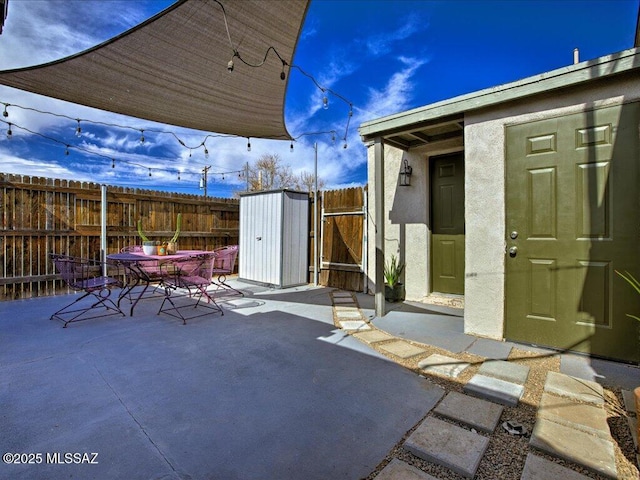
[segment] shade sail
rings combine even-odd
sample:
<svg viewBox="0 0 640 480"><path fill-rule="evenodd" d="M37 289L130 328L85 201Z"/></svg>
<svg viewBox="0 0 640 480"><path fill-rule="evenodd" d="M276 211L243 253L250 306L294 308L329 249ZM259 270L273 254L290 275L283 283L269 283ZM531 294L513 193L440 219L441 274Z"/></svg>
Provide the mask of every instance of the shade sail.
<svg viewBox="0 0 640 480"><path fill-rule="evenodd" d="M214 0L182 0L136 27L91 49L69 57L42 65L0 72L0 84L62 100L157 122L212 132L248 137L290 139L284 120L284 102L289 71L286 67L287 80L280 80L284 64L269 47L273 47L287 63L291 63L307 9L310 0L224 0L220 3ZM234 57L234 70L230 73L227 68L235 48L247 63L264 65L254 69ZM226 14L228 35L223 10Z"/></svg>

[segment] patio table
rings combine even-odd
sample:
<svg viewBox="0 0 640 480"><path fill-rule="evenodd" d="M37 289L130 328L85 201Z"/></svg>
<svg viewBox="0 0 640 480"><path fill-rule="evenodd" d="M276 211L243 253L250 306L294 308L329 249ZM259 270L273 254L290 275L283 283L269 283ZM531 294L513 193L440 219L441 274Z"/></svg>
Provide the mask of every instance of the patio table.
<svg viewBox="0 0 640 480"><path fill-rule="evenodd" d="M129 273L126 284L120 294L118 301L118 308L123 298L128 296L131 298L132 291L138 286L144 283L144 288L133 299L130 311L130 316L132 316L135 307L142 298L153 281L143 266L149 262L156 262L158 269L163 264L190 257L191 256L211 252L203 250L178 250L175 254L167 255L148 255L141 253L124 252L106 255L108 260L117 262L125 267Z"/></svg>

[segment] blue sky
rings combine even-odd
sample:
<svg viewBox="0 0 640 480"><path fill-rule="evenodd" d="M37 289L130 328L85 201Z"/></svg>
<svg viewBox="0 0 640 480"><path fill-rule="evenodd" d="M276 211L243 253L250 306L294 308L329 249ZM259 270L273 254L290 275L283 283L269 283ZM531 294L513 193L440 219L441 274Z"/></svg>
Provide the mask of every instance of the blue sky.
<svg viewBox="0 0 640 480"><path fill-rule="evenodd" d="M113 127L86 124L79 139L74 134L76 122L34 110L140 129L171 131L197 145L207 133L166 126L74 105L0 86L0 102L11 104L9 120L41 135L14 128L12 141L6 138L6 124L0 124L0 172L92 181L115 185L200 194L199 181L201 168L211 165L207 195L228 197L245 185L236 172L266 154L276 154L295 172L314 172L314 142L318 143L318 170L328 189L366 184L366 150L356 131L361 122L571 65L574 47L579 49L581 62L633 47L639 0L463 1L312 0L293 61L317 80L353 103L353 115L347 139L348 149L342 148L348 108L341 100L331 97L328 110L320 108L321 96L311 81L294 69L290 74L285 111L286 126L294 138L306 132L336 130L340 133L334 144L329 135L299 137L292 154L288 142L252 139L252 152L246 152L246 138L216 139L215 154L206 159L201 151L188 152L165 135L146 134L144 145L135 132ZM132 27L174 3L170 0L9 0L9 12L0 41L0 70L44 63L87 49ZM63 145L43 139L41 134L99 154L95 156L72 148L68 156ZM150 178L147 169L171 163L171 171L154 170ZM124 159L112 168L108 158Z"/></svg>

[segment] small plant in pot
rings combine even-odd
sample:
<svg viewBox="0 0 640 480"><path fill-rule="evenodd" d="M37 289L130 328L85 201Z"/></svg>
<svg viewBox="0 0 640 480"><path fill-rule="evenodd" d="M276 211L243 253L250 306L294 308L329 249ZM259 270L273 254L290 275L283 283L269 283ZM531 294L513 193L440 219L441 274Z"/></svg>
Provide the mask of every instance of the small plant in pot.
<svg viewBox="0 0 640 480"><path fill-rule="evenodd" d="M400 281L400 277L405 267L404 263L399 261L395 255L392 255L390 261L385 263L384 267L385 289L385 299L390 302L396 302L404 300L405 294L404 286Z"/></svg>
<svg viewBox="0 0 640 480"><path fill-rule="evenodd" d="M178 248L177 241L181 231L182 214L178 213L177 217L176 228L174 235L169 242L151 241L142 230L142 219L139 219L137 223L137 230L142 242L143 252L148 255L165 254L172 254L176 253Z"/></svg>

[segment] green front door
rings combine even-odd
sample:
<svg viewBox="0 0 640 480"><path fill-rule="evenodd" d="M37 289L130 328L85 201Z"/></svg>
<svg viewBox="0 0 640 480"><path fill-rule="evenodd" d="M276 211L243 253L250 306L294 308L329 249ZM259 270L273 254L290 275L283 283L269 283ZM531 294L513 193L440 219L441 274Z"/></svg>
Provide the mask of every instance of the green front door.
<svg viewBox="0 0 640 480"><path fill-rule="evenodd" d="M614 272L627 270L640 275L639 251L640 213L638 198L640 152L638 134L640 112L639 103L634 103L507 127L506 202L506 339L589 353L594 355L629 361L639 361L638 323L626 314L640 314L640 296Z"/></svg>
<svg viewBox="0 0 640 480"><path fill-rule="evenodd" d="M431 197L431 215L432 235L431 256L432 292L455 294L464 294L464 235L465 231L464 214L464 161L463 152L449 155L434 157L430 158Z"/></svg>

